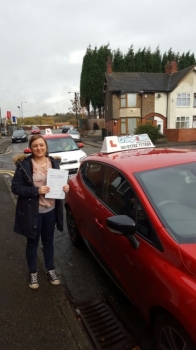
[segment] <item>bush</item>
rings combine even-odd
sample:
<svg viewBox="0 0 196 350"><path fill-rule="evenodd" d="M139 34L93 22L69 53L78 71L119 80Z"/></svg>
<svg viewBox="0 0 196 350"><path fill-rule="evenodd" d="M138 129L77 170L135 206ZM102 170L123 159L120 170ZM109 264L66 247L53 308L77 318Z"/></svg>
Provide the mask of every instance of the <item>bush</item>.
<svg viewBox="0 0 196 350"><path fill-rule="evenodd" d="M136 134L148 134L148 135L152 142L155 142L162 137L163 137L162 133L159 131L158 127L151 124L141 124L136 128L135 133Z"/></svg>

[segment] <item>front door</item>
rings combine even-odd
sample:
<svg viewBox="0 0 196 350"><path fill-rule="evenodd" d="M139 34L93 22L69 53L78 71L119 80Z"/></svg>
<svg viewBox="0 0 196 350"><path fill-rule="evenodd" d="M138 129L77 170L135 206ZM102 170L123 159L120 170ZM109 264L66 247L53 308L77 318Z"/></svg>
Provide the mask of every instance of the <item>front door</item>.
<svg viewBox="0 0 196 350"><path fill-rule="evenodd" d="M160 132L163 134L163 120L160 118L156 116L155 115L154 120L158 121L157 122L157 126Z"/></svg>

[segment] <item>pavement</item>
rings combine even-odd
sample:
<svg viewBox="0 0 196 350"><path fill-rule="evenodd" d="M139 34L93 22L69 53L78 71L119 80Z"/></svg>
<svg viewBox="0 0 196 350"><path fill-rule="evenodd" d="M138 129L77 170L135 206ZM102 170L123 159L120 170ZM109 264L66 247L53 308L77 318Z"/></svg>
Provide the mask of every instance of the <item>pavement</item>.
<svg viewBox="0 0 196 350"><path fill-rule="evenodd" d="M13 232L16 198L10 191L10 186L7 179L0 172L0 247L1 247L0 260L0 350L55 350L59 349L64 350L92 350L89 340L81 325L80 321L65 296L63 283L59 286L54 286L46 279L41 249L38 254L38 270L40 287L36 290L31 290L28 285L28 272L25 255L26 238ZM10 139L5 137L0 139L0 153L5 152L10 143Z"/></svg>
<svg viewBox="0 0 196 350"><path fill-rule="evenodd" d="M173 147L184 146L186 149L186 145L196 145L196 140L194 141L179 142L175 142L163 141L165 142L158 141L155 143L154 144L156 148L158 147L160 148L165 147L163 148L171 147L169 148ZM85 136L81 137L81 142L83 142L84 144L93 145L91 146L96 147L100 148L101 147L103 142L102 137L103 136L99 136L87 135L89 136Z"/></svg>
<svg viewBox="0 0 196 350"><path fill-rule="evenodd" d="M46 280L41 249L38 253L38 267L40 288L37 290L31 290L28 285L28 271L25 256L25 250L26 238L13 232L16 199L10 190L10 185L5 176L1 174L0 168L0 244L1 248L0 261L0 275L1 279L0 288L0 350L55 350L59 349L64 350L91 350L93 349L86 334L83 329L80 322L65 295L64 291L66 287L62 284L59 286L52 286L50 282ZM89 145L100 148L102 144L102 138L95 136L82 137L82 142ZM4 153L11 143L10 137L2 137L0 140L0 154ZM157 145L162 147L182 145L182 143L166 143ZM191 143L183 143L186 147L186 144L196 144L196 142Z"/></svg>

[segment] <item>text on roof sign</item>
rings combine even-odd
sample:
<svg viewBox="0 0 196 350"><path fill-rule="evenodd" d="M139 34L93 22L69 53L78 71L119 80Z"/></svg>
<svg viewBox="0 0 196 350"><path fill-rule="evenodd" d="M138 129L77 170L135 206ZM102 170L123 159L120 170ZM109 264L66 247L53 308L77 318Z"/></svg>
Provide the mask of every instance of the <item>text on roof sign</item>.
<svg viewBox="0 0 196 350"><path fill-rule="evenodd" d="M123 151L125 150L136 149L146 148L155 147L147 134L141 134L139 135L133 135L119 136L121 137L115 136L105 137L103 143L102 147L101 152L105 153L109 153Z"/></svg>

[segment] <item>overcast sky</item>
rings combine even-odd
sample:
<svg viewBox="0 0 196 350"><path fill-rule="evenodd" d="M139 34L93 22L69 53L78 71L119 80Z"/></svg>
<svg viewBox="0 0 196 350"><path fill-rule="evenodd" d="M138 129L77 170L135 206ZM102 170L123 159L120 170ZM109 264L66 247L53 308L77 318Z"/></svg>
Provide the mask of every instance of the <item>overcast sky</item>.
<svg viewBox="0 0 196 350"><path fill-rule="evenodd" d="M195 38L196 28L195 14L196 10L196 0L167 0L163 1L157 0L123 0L119 1L109 0L0 0L0 104L2 117L6 116L6 111L11 111L13 116L19 116L19 108L22 101L23 117L46 114L51 115L57 113L67 113L71 104L70 100L74 95L67 92L79 92L80 77L83 57L88 46L92 47L110 44L111 51L118 49L125 54L133 43L135 53L139 48L150 47L153 52L158 45L162 54L171 48L176 52L184 53L189 50L196 55L196 42Z"/></svg>

